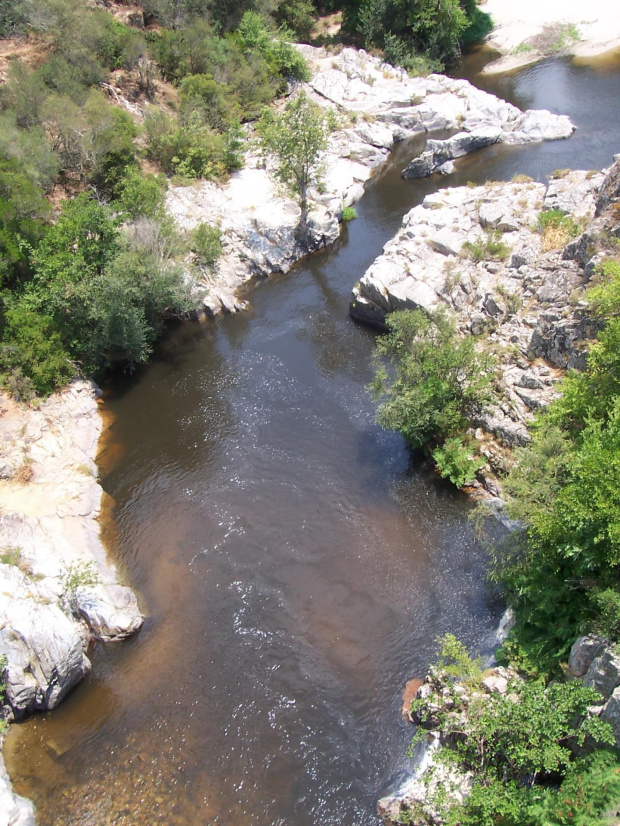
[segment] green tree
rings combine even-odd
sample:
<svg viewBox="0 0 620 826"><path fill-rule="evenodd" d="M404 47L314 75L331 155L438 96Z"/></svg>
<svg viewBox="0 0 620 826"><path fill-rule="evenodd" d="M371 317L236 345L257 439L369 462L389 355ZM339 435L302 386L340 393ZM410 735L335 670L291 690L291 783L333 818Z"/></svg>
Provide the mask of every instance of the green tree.
<svg viewBox="0 0 620 826"><path fill-rule="evenodd" d="M311 101L302 93L286 105L284 111L280 113L267 109L261 117L257 128L262 152L272 158L275 166L274 175L284 186L291 196L298 201L301 211L300 221L298 229L299 237L303 240L307 239L308 226L308 189L320 183L323 173L322 164L332 123L329 115L316 104Z"/></svg>
<svg viewBox="0 0 620 826"><path fill-rule="evenodd" d="M454 322L441 310L428 314L421 310L408 310L391 314L387 320L389 333L378 340L378 354L388 360L390 371L379 358L372 388L377 400L381 401L377 415L378 422L384 427L399 431L413 448L420 448L433 438L442 443L449 437L462 434L490 396L493 362L491 358L477 351L475 339L470 336L462 338L458 336Z"/></svg>
<svg viewBox="0 0 620 826"><path fill-rule="evenodd" d="M8 158L0 153L0 287L14 287L17 280L27 278L30 273L32 248L38 243L45 234L46 224L50 217L51 210L40 187L29 176L21 163L16 158Z"/></svg>

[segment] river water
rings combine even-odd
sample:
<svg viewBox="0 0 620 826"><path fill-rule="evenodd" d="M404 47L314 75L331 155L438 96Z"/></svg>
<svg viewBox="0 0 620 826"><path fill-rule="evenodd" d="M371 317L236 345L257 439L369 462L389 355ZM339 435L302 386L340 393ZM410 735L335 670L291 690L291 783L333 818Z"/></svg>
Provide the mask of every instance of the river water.
<svg viewBox="0 0 620 826"><path fill-rule="evenodd" d="M140 376L108 393L106 410L112 421L100 460L103 487L114 501L106 533L126 580L139 590L148 622L135 640L95 650L93 674L54 712L12 727L4 750L17 791L34 799L42 826L122 824L363 825L376 823L375 800L405 777L410 730L399 718L404 681L425 672L438 635L452 630L471 647L487 646L502 608L484 585L486 558L468 523L469 503L409 456L400 438L375 426L373 403L368 393L374 334L347 318L350 289L397 229L404 213L435 188L526 173L539 180L558 167L602 168L620 148L620 68L618 63L591 69L551 60L511 77L476 82L523 107L542 107L569 114L580 128L570 140L517 148L492 147L462 160L452 178L404 182L398 175L417 147L400 147L388 169L370 184L353 221L334 246L251 292L251 312L205 325L186 324L172 333ZM475 55L463 72L472 75L478 70Z"/></svg>

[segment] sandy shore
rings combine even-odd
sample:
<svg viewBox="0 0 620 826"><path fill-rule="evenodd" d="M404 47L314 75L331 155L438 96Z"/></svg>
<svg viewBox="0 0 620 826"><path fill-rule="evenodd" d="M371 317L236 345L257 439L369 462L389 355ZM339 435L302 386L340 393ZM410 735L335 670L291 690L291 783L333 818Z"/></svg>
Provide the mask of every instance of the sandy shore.
<svg viewBox="0 0 620 826"><path fill-rule="evenodd" d="M561 0L486 0L481 7L492 16L496 27L487 40L489 45L502 53L503 57L484 68L486 73L508 71L536 61L553 54L567 54L585 58L597 56L620 48L620 2L614 0Z"/></svg>

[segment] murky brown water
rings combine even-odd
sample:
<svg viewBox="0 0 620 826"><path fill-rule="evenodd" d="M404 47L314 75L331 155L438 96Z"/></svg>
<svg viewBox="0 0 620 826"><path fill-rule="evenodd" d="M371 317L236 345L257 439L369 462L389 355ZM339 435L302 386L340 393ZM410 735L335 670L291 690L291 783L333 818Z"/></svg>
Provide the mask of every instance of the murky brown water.
<svg viewBox="0 0 620 826"><path fill-rule="evenodd" d="M406 679L424 673L438 634L453 630L470 645L484 647L500 613L484 586L485 558L467 523L468 502L410 460L400 438L377 428L367 387L374 334L352 323L346 315L350 289L397 228L405 211L447 179L405 183L398 175L412 149L402 148L394 166L370 185L355 220L334 247L253 292L251 313L206 326L186 325L169 336L153 364L106 402L114 421L101 460L103 486L113 499L115 553L150 617L138 638L95 651L93 673L56 712L12 728L5 752L18 791L35 799L41 824L297 824L373 824L376 798L406 773L408 728L400 722L400 693ZM523 106L546 107L571 114L581 129L568 141L518 148L494 147L462 160L450 184L508 178L520 171L539 179L557 167L601 168L620 147L620 72L617 67L594 70L551 61L512 77L486 81L489 88Z"/></svg>

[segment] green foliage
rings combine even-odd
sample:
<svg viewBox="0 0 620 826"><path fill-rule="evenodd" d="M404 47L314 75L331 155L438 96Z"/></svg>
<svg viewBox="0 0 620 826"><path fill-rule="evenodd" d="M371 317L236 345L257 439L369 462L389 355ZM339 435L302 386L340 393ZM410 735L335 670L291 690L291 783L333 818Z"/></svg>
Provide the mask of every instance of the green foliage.
<svg viewBox="0 0 620 826"><path fill-rule="evenodd" d="M210 225L206 223L200 223L192 233L190 245L191 250L200 264L209 268L212 268L220 256L222 252L221 230L216 226Z"/></svg>
<svg viewBox="0 0 620 826"><path fill-rule="evenodd" d="M253 11L247 11L240 22L238 30L238 37L245 51L257 51L265 60L275 75L279 75L285 79L309 80L310 74L305 59L290 43L286 32L280 32L277 37L269 29L264 18L260 15Z"/></svg>
<svg viewBox="0 0 620 826"><path fill-rule="evenodd" d="M613 754L603 750L579 761L574 755L586 738L604 748L614 743L611 726L588 712L588 707L601 701L600 695L592 688L583 686L579 681L545 684L540 680L512 680L505 694L479 691L483 674L480 662L472 660L465 647L450 634L442 640L438 661L431 671L443 686L443 703L439 709L434 694L412 702L412 712L421 720L433 720L433 726L441 729L445 746L434 759L471 775L473 783L471 794L461 805L447 795L443 784L429 794L431 802L450 826L531 826L535 824L569 824L576 815L591 826L601 821L596 820L617 796L620 785L619 770Z"/></svg>
<svg viewBox="0 0 620 826"><path fill-rule="evenodd" d="M29 23L33 0L4 0L0 5L0 38L3 39L23 34L26 30Z"/></svg>
<svg viewBox="0 0 620 826"><path fill-rule="evenodd" d="M21 560L21 548L17 546L5 546L0 549L0 563L5 565L18 566Z"/></svg>
<svg viewBox="0 0 620 826"><path fill-rule="evenodd" d="M230 108L230 101L226 98L222 85L217 83L209 74L201 74L186 76L181 83L179 100L181 123L185 125L198 122L209 126L214 129L223 129L228 122L238 116L238 112Z"/></svg>
<svg viewBox="0 0 620 826"><path fill-rule="evenodd" d="M446 439L443 445L434 449L432 454L442 477L446 478L459 488L471 483L475 480L476 474L486 463L484 457L476 456L471 445L466 445L461 437L455 436Z"/></svg>
<svg viewBox="0 0 620 826"><path fill-rule="evenodd" d="M447 634L438 639L439 649L436 664L437 668L451 678L470 688L475 688L480 685L483 674L483 665L480 658L471 656L466 646L456 637L452 634Z"/></svg>
<svg viewBox="0 0 620 826"><path fill-rule="evenodd" d="M403 38L388 32L383 35L384 45L384 58L387 63L405 68L411 76L425 76L432 72L437 72L441 71L443 67L440 61L435 60L423 54L417 54L411 51L411 44Z"/></svg>
<svg viewBox="0 0 620 826"><path fill-rule="evenodd" d="M595 619L591 622L591 629L594 633L599 635L604 638L616 640L620 639L620 593L615 588L606 588L602 590L595 589L591 594L590 599Z"/></svg>
<svg viewBox="0 0 620 826"><path fill-rule="evenodd" d="M356 209L352 206L345 206L342 210L342 221L347 222L353 220L357 217L357 213Z"/></svg>
<svg viewBox="0 0 620 826"><path fill-rule="evenodd" d="M167 181L163 175L141 174L136 168L131 168L120 183L120 196L118 200L118 205L127 219L134 221L141 217L156 219L163 219L165 211L164 206Z"/></svg>
<svg viewBox="0 0 620 826"><path fill-rule="evenodd" d="M506 656L536 670L552 671L566 654L576 634L591 629L615 638L619 631L618 564L620 560L620 354L620 265L610 260L602 269L601 282L589 291L593 311L605 325L590 349L586 370L566 376L559 388L562 394L539 419L531 445L518 453L518 462L504 484L511 496L510 513L525 522L528 529L513 553L498 553L495 575L518 610L518 621L511 638L504 647Z"/></svg>
<svg viewBox="0 0 620 826"><path fill-rule="evenodd" d="M294 34L296 39L299 39L305 42L309 42L311 31L314 25L317 13L313 3L309 0L285 0L279 4L276 13L276 21Z"/></svg>
<svg viewBox="0 0 620 826"><path fill-rule="evenodd" d="M404 0L362 0L360 4L351 2L339 4L344 7L343 30L358 38L364 47L384 49L386 61L403 67L415 74L440 70L446 64L459 57L461 45L481 39L493 26L489 16L480 10L474 0L419 0L415 3L409 3Z"/></svg>
<svg viewBox="0 0 620 826"><path fill-rule="evenodd" d="M23 301L17 301L4 311L4 328L0 345L0 374L4 374L4 384L16 397L28 402L32 386L40 395L48 395L57 387L66 384L75 374L75 368L51 317L42 312L33 310Z"/></svg>
<svg viewBox="0 0 620 826"><path fill-rule="evenodd" d="M393 369L393 376L379 361L372 388L377 400L382 400L376 418L382 426L399 431L413 448L421 447L433 438L441 442L464 431L469 422L489 397L493 361L490 356L476 352L475 341L472 337L461 338L457 335L454 322L441 310L429 315L420 310L392 313L388 319L389 333L378 340L378 352L388 360Z"/></svg>
<svg viewBox="0 0 620 826"><path fill-rule="evenodd" d="M45 234L46 224L51 212L50 208L40 187L28 174L26 169L16 158L9 158L0 154L0 286L14 286L18 280L26 278L30 274L32 246L38 243Z"/></svg>
<svg viewBox="0 0 620 826"><path fill-rule="evenodd" d="M223 135L218 133L202 120L202 114L198 108L188 115L186 121L180 125L172 118L159 109L151 108L147 113L145 120L145 129L148 139L148 155L168 173L187 179L198 178L215 179L224 177L227 172L240 168L243 164L243 151L245 143L245 135L237 122L232 122L227 132Z"/></svg>
<svg viewBox="0 0 620 826"><path fill-rule="evenodd" d="M475 241L465 241L462 246L462 254L469 258L476 263L486 260L492 260L503 261L507 259L510 253L510 248L502 239L501 233L493 230L487 230L482 238Z"/></svg>
<svg viewBox="0 0 620 826"><path fill-rule="evenodd" d="M548 824L552 826L598 826L605 821L603 815L615 806L620 798L620 770L614 756L604 751L595 753L589 757L572 764L567 772L561 787L557 792L549 790L539 803L531 807L532 822Z"/></svg>
<svg viewBox="0 0 620 826"><path fill-rule="evenodd" d="M620 770L612 754L606 751L599 751L588 757L570 764L560 787L542 786L526 787L492 780L488 785L475 784L471 795L464 805L452 807L445 821L448 826L493 826L499 823L503 826L532 826L540 824L546 826L601 826L606 822L605 813L611 809L620 797Z"/></svg>
<svg viewBox="0 0 620 826"><path fill-rule="evenodd" d="M477 0L465 0L462 5L468 20L468 25L462 32L460 36L460 46L467 46L481 41L488 34L492 31L494 26L493 21L490 15L482 10L478 5Z"/></svg>
<svg viewBox="0 0 620 826"><path fill-rule="evenodd" d="M275 164L275 176L284 186L291 196L298 200L301 210L299 233L304 238L307 230L308 200L308 188L319 185L322 178L322 163L327 144L328 135L333 126L330 114L325 112L302 93L287 104L283 112L277 113L272 110L266 110L261 117L257 127L262 152L272 158Z"/></svg>
<svg viewBox="0 0 620 826"><path fill-rule="evenodd" d="M34 257L35 274L19 299L11 300L5 309L5 328L0 356L0 370L11 376L18 368L43 395L67 381L75 371L73 362L79 362L88 374L116 364L132 367L147 360L165 316L190 309L191 301L180 271L171 261L169 245L165 232L156 221L142 216L127 237L119 230L119 219L109 210L84 194L66 203L58 220L38 247ZM127 185L134 195L126 194L135 213L160 215L162 191L155 178L150 180L151 191L145 193L130 179Z"/></svg>

